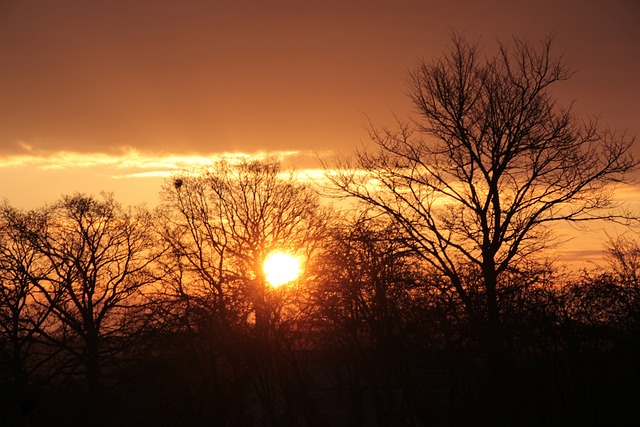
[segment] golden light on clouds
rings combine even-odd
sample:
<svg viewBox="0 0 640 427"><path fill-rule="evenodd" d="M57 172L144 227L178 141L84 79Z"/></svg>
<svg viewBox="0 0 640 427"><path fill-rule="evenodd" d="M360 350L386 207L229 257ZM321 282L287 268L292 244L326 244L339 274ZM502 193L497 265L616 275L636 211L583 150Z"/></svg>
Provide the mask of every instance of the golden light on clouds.
<svg viewBox="0 0 640 427"><path fill-rule="evenodd" d="M69 151L52 151L34 149L29 143L19 143L21 151L14 154L0 154L0 197L21 208L35 208L54 201L64 194L70 194L77 191L88 194L97 194L102 191L111 192L125 205L137 205L143 203L153 206L158 203L163 180L176 174L196 174L220 160L234 162L249 158L261 160L275 159L283 163L283 174L290 174L289 168L295 166L292 174L300 180L311 183L316 183L324 179L324 170L317 167L317 157L326 154L300 150L278 151L263 151L250 153L236 152L223 152L206 155L194 154L160 154L131 149L115 153L88 153Z"/></svg>
<svg viewBox="0 0 640 427"><path fill-rule="evenodd" d="M265 153L221 153L208 156L200 155L178 155L174 154L162 155L147 154L134 150L125 151L121 154L91 153L84 153L61 151L49 153L33 151L29 145L20 144L28 153L0 156L0 169L11 168L27 168L45 170L62 170L100 168L104 171L109 171L112 178L167 177L179 171L194 171L211 165L220 160L237 161L248 158L262 159L270 156L284 161L287 157L300 155L300 151L286 151Z"/></svg>

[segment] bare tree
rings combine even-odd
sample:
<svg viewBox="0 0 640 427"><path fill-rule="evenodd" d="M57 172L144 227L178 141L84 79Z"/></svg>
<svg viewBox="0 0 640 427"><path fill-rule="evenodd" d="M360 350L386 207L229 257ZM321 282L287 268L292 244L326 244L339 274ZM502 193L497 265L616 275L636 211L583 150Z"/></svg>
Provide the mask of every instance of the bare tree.
<svg viewBox="0 0 640 427"><path fill-rule="evenodd" d="M316 282L311 288L315 300L313 316L321 333L317 347L327 352L326 361L334 360L338 363L335 375L338 390L342 382L349 393L345 407L351 408L352 425L363 425L368 397L375 408L378 425L393 425L394 419L407 417L414 408L409 408L413 390L409 385L412 381L408 362L416 352L417 307L423 304L422 281L419 259L403 244L402 235L394 224L382 218L371 218L364 212L352 220L346 220L333 227L331 236L326 239L324 249L312 271ZM398 389L403 392L402 398L396 393Z"/></svg>
<svg viewBox="0 0 640 427"><path fill-rule="evenodd" d="M288 251L305 256L311 255L323 234L326 216L317 196L309 187L299 182L291 172L282 171L279 162L273 161L266 162L247 160L237 164L221 161L199 175L174 177L173 181L164 188L165 205L161 210L164 227L163 234L173 253L179 258L184 270L195 276L196 283L201 283L217 298L224 302L225 297L241 291L258 310L263 303L266 281L263 270L263 263L267 255L273 250ZM197 292L198 286L192 286L191 290Z"/></svg>
<svg viewBox="0 0 640 427"><path fill-rule="evenodd" d="M2 385L10 387L13 399L10 400L17 410L19 403L23 405L28 404L32 396L30 392L34 385L47 378L54 371L48 362L57 355L55 351L49 351L41 335L42 329L50 325L50 309L37 304L33 297L33 277L41 277L45 271L40 255L31 244L24 232L25 229L32 226L33 216L21 212L5 203L0 208L0 376Z"/></svg>
<svg viewBox="0 0 640 427"><path fill-rule="evenodd" d="M77 194L63 197L57 204L38 210L39 226L28 230L31 243L46 267L46 274L31 276L35 289L35 301L48 308L56 319L56 327L44 331L50 340L70 354L79 366L83 366L91 395L98 396L103 388L102 373L103 366L117 355L121 355L130 343L129 338L138 330L144 310L142 288L155 280L149 269L156 256L156 249L149 213L144 210L125 210L109 195L103 195L103 201L88 195Z"/></svg>
<svg viewBox="0 0 640 427"><path fill-rule="evenodd" d="M212 333L205 338L214 344L209 347L210 364L212 388L224 394L217 401L228 402L231 394L222 392L230 387L216 367L227 362L236 367L246 362L256 373L256 388L273 423L277 408L270 365L274 362L270 354L273 349L281 306L287 297L286 290L270 290L263 269L264 258L272 251L284 251L307 257L311 255L323 235L326 216L316 193L296 178L292 171L283 171L278 161L245 160L238 163L221 161L198 174L175 176L163 189L164 204L159 211L162 221L162 232L172 260L167 262L170 274L166 275L167 297L181 299L183 311L176 313L185 327L197 334L200 327L194 321L196 312L205 315L200 319L212 325ZM249 351L236 342L243 339L255 347ZM218 410L228 412L229 406L223 404ZM218 417L224 418L225 414L218 413Z"/></svg>
<svg viewBox="0 0 640 427"><path fill-rule="evenodd" d="M609 239L606 245L606 251L608 266L602 276L611 276L608 282L612 282L616 290L617 301L607 307L608 311L615 314L618 319L619 327L632 337L636 337L640 328L640 240L624 235Z"/></svg>
<svg viewBox="0 0 640 427"><path fill-rule="evenodd" d="M500 277L510 266L548 246L551 240L550 225L562 221L577 223L598 219L627 220L627 216L613 212L615 183L625 180L638 163L629 152L635 138L611 131L594 120L584 122L574 115L571 108L560 106L550 91L554 85L570 77L571 73L562 60L552 57L552 38L547 38L537 47L516 38L510 45L501 43L495 57L484 58L479 47L466 41L463 37L454 34L452 50L431 62L421 61L410 74L410 96L417 109L418 117L414 122L400 122L397 130L373 129L369 132L377 150L358 152L354 160L338 161L338 172L327 175L344 194L356 197L392 217L412 238L407 242L428 262L447 276L476 326L493 372L502 373L506 357L499 305ZM469 264L478 271L484 301L482 305L474 304L462 271Z"/></svg>
<svg viewBox="0 0 640 427"><path fill-rule="evenodd" d="M626 236L620 236L615 238L611 238L606 245L607 256L611 269L618 277L619 282L624 285L636 288L640 288L640 241Z"/></svg>

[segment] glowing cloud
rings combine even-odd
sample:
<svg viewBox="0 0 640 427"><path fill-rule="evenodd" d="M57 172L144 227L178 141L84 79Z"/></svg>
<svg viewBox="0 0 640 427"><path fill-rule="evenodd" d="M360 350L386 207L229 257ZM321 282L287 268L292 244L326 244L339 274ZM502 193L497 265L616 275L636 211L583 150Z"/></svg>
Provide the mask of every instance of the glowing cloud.
<svg viewBox="0 0 640 427"><path fill-rule="evenodd" d="M0 156L0 169L13 168L35 168L41 170L71 170L95 168L101 168L114 179L126 178L167 177L179 171L198 169L211 165L217 161L223 159L233 162L248 158L259 158L275 157L282 160L288 157L300 155L298 151L273 152L269 153L263 152L254 154L242 153L221 153L208 156L196 155L154 155L131 150L116 155L101 153L81 153L65 151L53 152L36 152L27 143L20 143L26 153L22 154Z"/></svg>

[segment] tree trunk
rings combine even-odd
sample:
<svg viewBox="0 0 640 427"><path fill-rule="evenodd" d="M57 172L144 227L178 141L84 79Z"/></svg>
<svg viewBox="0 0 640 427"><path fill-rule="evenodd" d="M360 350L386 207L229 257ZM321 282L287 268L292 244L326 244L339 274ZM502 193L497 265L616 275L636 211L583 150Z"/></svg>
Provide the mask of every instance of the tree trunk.
<svg viewBox="0 0 640 427"><path fill-rule="evenodd" d="M512 365L507 351L505 337L501 319L497 293L498 282L497 273L492 259L483 266L483 276L487 308L486 317L481 338L485 349L489 371L488 398L488 415L493 425L509 425L513 418L515 411L513 398L516 391L514 386Z"/></svg>
<svg viewBox="0 0 640 427"><path fill-rule="evenodd" d="M101 379L101 373L99 355L99 339L97 331L88 331L86 339L87 353L86 366L87 372L86 372L89 391L90 396L92 400L98 401L103 390Z"/></svg>

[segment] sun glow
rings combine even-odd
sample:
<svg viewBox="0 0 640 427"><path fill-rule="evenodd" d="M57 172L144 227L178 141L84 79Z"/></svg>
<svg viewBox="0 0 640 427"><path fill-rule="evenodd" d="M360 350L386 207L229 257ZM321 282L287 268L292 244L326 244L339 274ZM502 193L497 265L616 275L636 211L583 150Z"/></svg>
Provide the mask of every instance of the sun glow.
<svg viewBox="0 0 640 427"><path fill-rule="evenodd" d="M265 274L267 282L273 287L277 287L290 282L298 278L301 273L301 263L299 257L283 252L275 251L277 252L271 252L265 259L263 265L263 270Z"/></svg>

